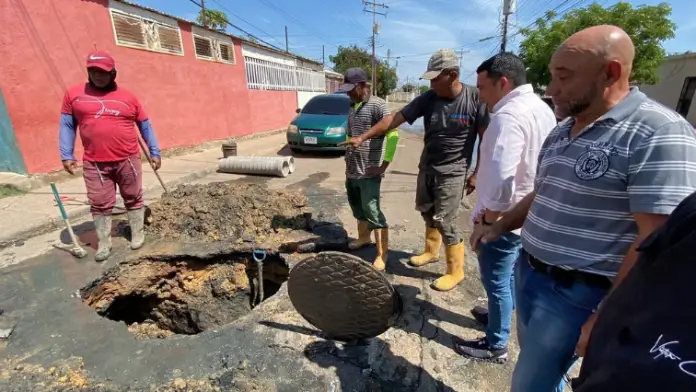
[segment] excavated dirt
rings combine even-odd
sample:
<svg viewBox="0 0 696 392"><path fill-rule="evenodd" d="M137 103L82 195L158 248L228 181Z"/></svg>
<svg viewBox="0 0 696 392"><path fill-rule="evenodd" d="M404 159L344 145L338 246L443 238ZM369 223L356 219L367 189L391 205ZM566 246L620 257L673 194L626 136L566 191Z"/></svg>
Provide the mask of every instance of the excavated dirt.
<svg viewBox="0 0 696 392"><path fill-rule="evenodd" d="M130 332L141 338L167 338L177 334L196 334L229 323L246 314L259 302L258 268L250 253L230 253L208 257L194 256L180 256L160 259L149 257L120 264L109 270L101 277L81 290L81 295L85 303L106 318L127 324ZM279 255L267 254L263 264L263 301L275 294L287 279L289 267Z"/></svg>
<svg viewBox="0 0 696 392"><path fill-rule="evenodd" d="M311 211L307 206L307 199L302 193L285 190L271 190L262 185L234 183L212 183L203 185L182 185L162 197L161 201L151 205L152 214L148 231L168 239L199 241L235 241L264 242L270 237L283 237L295 230L309 231L311 223Z"/></svg>

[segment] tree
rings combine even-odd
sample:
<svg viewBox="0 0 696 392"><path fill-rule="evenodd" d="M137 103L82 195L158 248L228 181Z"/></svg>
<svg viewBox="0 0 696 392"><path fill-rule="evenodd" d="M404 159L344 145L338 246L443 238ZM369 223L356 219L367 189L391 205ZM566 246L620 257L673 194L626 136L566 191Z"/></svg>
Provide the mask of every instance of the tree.
<svg viewBox="0 0 696 392"><path fill-rule="evenodd" d="M340 45L336 54L329 56L329 60L334 63L334 71L342 73L350 68L357 67L364 69L368 74L368 78L372 78L372 57L365 49L361 48L356 45L345 47ZM377 61L377 86L373 87L373 92L378 96L385 97L391 93L396 87L397 83L397 75L395 69L389 66L386 61Z"/></svg>
<svg viewBox="0 0 696 392"><path fill-rule="evenodd" d="M615 25L624 29L632 39L636 49L631 81L642 84L656 84L659 80L658 69L666 54L661 42L675 37L676 25L670 19L671 7L667 2L654 6L643 6L633 7L629 2L620 2L606 9L595 2L586 8L576 9L555 20L557 13L548 10L545 18L541 18L536 21L535 28L521 29L520 33L525 37L520 45L520 54L528 68L528 79L538 91L543 91L550 81L550 73L548 67L551 57L560 44L572 34L588 27L605 24Z"/></svg>
<svg viewBox="0 0 696 392"><path fill-rule="evenodd" d="M224 12L216 10L206 9L201 9L197 18L198 23L215 30L225 30L228 24L228 17Z"/></svg>
<svg viewBox="0 0 696 392"><path fill-rule="evenodd" d="M405 92L413 92L417 90L418 88L419 87L415 85L410 83L406 83L400 88Z"/></svg>
<svg viewBox="0 0 696 392"><path fill-rule="evenodd" d="M428 86L423 85L419 87L419 91L421 95L422 94L430 90L430 87Z"/></svg>

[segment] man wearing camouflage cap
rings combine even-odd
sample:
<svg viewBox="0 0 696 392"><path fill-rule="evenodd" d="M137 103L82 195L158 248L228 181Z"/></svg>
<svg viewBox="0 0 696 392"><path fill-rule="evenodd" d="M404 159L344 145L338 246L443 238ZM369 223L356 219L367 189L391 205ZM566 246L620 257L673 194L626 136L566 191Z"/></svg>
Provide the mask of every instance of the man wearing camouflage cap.
<svg viewBox="0 0 696 392"><path fill-rule="evenodd" d="M462 233L457 223L461 201L465 191L469 194L474 190L476 169L467 180L467 173L471 162L477 133L481 137L488 124L489 118L486 106L480 102L478 90L459 81L459 59L452 50L439 50L429 59L428 68L420 79L430 80L430 90L422 94L401 110L386 117L362 135L351 138L349 143L356 148L370 138L382 136L406 122L412 124L422 116L424 120L424 147L420 159L416 195L416 209L421 212L426 224L424 252L410 259L411 266L420 267L439 260L439 250L444 238L447 267L447 273L432 284L434 290L449 291L463 280L465 251Z"/></svg>

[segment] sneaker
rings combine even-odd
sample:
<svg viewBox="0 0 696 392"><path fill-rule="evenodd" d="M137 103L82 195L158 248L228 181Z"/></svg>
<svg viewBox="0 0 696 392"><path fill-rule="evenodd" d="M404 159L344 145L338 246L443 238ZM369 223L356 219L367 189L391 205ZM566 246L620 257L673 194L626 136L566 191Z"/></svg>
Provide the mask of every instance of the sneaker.
<svg viewBox="0 0 696 392"><path fill-rule="evenodd" d="M491 347L486 338L482 338L477 340L471 341L457 339L454 343L454 347L456 352L465 357L470 359L495 363L502 364L506 362L508 357L508 353L507 348L496 349Z"/></svg>
<svg viewBox="0 0 696 392"><path fill-rule="evenodd" d="M488 322L488 309L484 307L480 306L475 306L470 312L476 321L480 323L484 326L487 326Z"/></svg>

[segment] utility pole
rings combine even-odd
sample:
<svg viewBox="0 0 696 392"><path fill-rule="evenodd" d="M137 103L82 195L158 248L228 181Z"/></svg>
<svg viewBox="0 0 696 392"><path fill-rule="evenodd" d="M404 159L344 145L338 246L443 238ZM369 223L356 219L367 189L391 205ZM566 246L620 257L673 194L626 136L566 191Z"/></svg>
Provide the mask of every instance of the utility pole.
<svg viewBox="0 0 696 392"><path fill-rule="evenodd" d="M373 24L371 41L372 49L372 78L373 92L376 88L376 83L377 65L375 49L376 41L376 35L379 34L379 26L376 21L376 15L382 15L386 17L386 13L377 12L375 7L389 8L386 4L382 3L376 3L374 0L370 2L370 1L363 0L363 4L366 6L372 6L372 10L366 9L362 11L373 14L373 19L372 26Z"/></svg>
<svg viewBox="0 0 696 392"><path fill-rule="evenodd" d="M462 66L463 54L468 53L470 52L468 50L465 52L463 48L462 48L460 48L459 53L459 65L460 71L461 73Z"/></svg>
<svg viewBox="0 0 696 392"><path fill-rule="evenodd" d="M285 27L285 40L286 52L289 52L289 46L288 33L288 29L286 25Z"/></svg>
<svg viewBox="0 0 696 392"><path fill-rule="evenodd" d="M200 0L201 6L201 12L203 24L206 27L208 27L208 22L206 12L205 4L205 0Z"/></svg>
<svg viewBox="0 0 696 392"><path fill-rule="evenodd" d="M325 65L325 47L326 46L322 45L322 65Z"/></svg>
<svg viewBox="0 0 696 392"><path fill-rule="evenodd" d="M501 53L506 52L507 43L508 27L508 22L509 16L515 12L516 6L516 0L503 0L503 18L504 16L503 25L503 32L501 46Z"/></svg>

